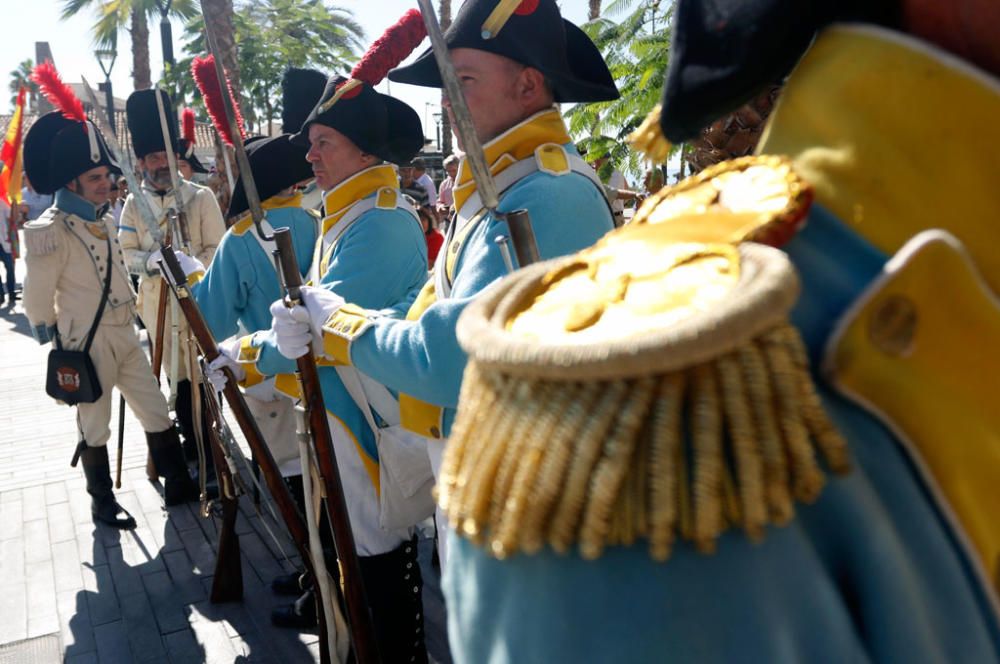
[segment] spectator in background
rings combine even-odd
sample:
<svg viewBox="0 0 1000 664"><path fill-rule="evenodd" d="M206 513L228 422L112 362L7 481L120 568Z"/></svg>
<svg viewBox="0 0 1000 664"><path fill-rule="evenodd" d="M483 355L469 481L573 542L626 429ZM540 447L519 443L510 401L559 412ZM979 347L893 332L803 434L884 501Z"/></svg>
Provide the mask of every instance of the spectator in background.
<svg viewBox="0 0 1000 664"><path fill-rule="evenodd" d="M644 178L644 184L645 194L648 196L656 193L665 186L666 183L665 176L662 169L658 168L654 168L647 171Z"/></svg>
<svg viewBox="0 0 1000 664"><path fill-rule="evenodd" d="M443 166L447 174L446 178L442 182L439 189L436 204L436 211L439 219L445 221L450 219L454 211L454 198L453 191L454 183L458 168L459 158L454 155L450 155L443 161Z"/></svg>
<svg viewBox="0 0 1000 664"><path fill-rule="evenodd" d="M418 186L422 187L426 191L428 205L435 205L438 197L437 190L432 178L426 171L426 164L422 159L417 158L412 161L414 172L414 178Z"/></svg>
<svg viewBox="0 0 1000 664"><path fill-rule="evenodd" d="M444 241L444 237L441 232L435 228L435 219L431 211L429 206L419 207L415 205L421 224L424 234L427 246L428 260L428 269L432 269Z"/></svg>
<svg viewBox="0 0 1000 664"><path fill-rule="evenodd" d="M11 217L11 208L4 199L0 198L0 259L5 271L5 278L4 283L6 294L6 305L13 306L17 297L15 291L16 284L15 271L15 256L14 252L15 240L18 226L15 219ZM4 290L0 289L0 304L4 304Z"/></svg>
<svg viewBox="0 0 1000 664"><path fill-rule="evenodd" d="M121 186L118 181L113 180L110 188L109 209L114 219L116 229L120 228L120 220L124 199L121 195Z"/></svg>
<svg viewBox="0 0 1000 664"><path fill-rule="evenodd" d="M419 185L416 181L416 170L412 162L401 165L399 168L400 186L401 191L412 199L415 207L419 209L430 206L430 199L426 189Z"/></svg>
<svg viewBox="0 0 1000 664"><path fill-rule="evenodd" d="M637 192L630 190L629 185L623 174L612 165L609 173L605 182L605 189L607 197L610 203L616 228L624 223L625 201L635 201L637 205L641 195ZM606 153L591 164L603 181L606 171L605 166L609 159L610 155Z"/></svg>
<svg viewBox="0 0 1000 664"><path fill-rule="evenodd" d="M22 201L27 207L27 214L22 218L22 222L32 221L36 219L47 209L53 205L53 196L40 194L34 191L26 174L24 174L24 181L25 185L22 189Z"/></svg>

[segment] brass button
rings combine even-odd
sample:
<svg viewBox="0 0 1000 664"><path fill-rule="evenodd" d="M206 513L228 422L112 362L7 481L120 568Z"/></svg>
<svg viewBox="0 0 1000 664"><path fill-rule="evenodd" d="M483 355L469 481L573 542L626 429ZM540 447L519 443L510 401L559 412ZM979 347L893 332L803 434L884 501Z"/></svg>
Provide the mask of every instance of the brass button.
<svg viewBox="0 0 1000 664"><path fill-rule="evenodd" d="M909 298L899 295L892 295L883 300L872 313L868 322L868 330L869 338L876 347L887 355L898 357L906 356L913 351L915 334L918 321L918 315L915 305Z"/></svg>

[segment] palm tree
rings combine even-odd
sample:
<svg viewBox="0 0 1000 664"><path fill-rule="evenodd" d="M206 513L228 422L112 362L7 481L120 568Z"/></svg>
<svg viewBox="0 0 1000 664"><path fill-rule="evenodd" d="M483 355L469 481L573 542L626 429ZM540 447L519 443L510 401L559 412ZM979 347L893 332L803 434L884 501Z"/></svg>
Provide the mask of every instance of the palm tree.
<svg viewBox="0 0 1000 664"><path fill-rule="evenodd" d="M133 86L136 91L152 87L149 44L149 19L160 14L156 0L63 0L62 19L68 19L86 9L94 9L98 18L92 29L95 44L105 48L115 46L118 34L126 30L130 35L132 47L132 68ZM172 0L169 10L170 15L186 18L196 15L199 11L195 0Z"/></svg>
<svg viewBox="0 0 1000 664"><path fill-rule="evenodd" d="M605 9L604 15L582 26L601 51L621 94L619 100L575 105L567 111L571 134L579 138L592 159L607 153L610 157L604 167L609 174L613 167L638 176L644 169L640 156L629 149L625 138L640 125L647 114L659 101L661 84L665 76L670 45L670 29L675 3L667 0L613 0Z"/></svg>
<svg viewBox="0 0 1000 664"><path fill-rule="evenodd" d="M234 10L232 0L203 0L202 4L205 24L211 27L221 59L234 93L238 97L241 91L240 66L237 49L236 33L234 27Z"/></svg>
<svg viewBox="0 0 1000 664"><path fill-rule="evenodd" d="M10 72L10 76L9 89L11 93L11 104L14 105L21 86L27 88L28 93L26 99L26 103L25 114L37 112L38 108L38 88L37 84L31 81L30 77L34 64L30 58L21 62L15 69Z"/></svg>

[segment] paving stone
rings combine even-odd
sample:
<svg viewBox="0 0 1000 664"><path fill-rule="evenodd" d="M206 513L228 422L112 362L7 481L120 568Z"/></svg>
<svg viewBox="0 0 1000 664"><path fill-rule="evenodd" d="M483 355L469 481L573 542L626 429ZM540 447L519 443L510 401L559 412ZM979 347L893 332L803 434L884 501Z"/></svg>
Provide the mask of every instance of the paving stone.
<svg viewBox="0 0 1000 664"><path fill-rule="evenodd" d="M96 626L94 630L98 656L101 663L124 663L133 661L126 632L126 628L123 621L119 620L114 622L110 622Z"/></svg>
<svg viewBox="0 0 1000 664"><path fill-rule="evenodd" d="M175 551L162 554L164 561L178 597L186 604L190 604L207 599L207 594L199 580L198 575L194 573L190 559L185 551Z"/></svg>
<svg viewBox="0 0 1000 664"><path fill-rule="evenodd" d="M19 539L0 540L0 569L2 573L0 577L0 590L9 585L23 584L25 578L23 541Z"/></svg>
<svg viewBox="0 0 1000 664"><path fill-rule="evenodd" d="M163 639L170 662L177 664L189 664L193 662L207 662L204 649L198 642L193 632L185 626L183 630L164 635Z"/></svg>
<svg viewBox="0 0 1000 664"><path fill-rule="evenodd" d="M94 652L88 652L77 654L67 654L63 664L100 664L97 652L93 651Z"/></svg>
<svg viewBox="0 0 1000 664"><path fill-rule="evenodd" d="M59 614L60 636L66 657L96 651L96 642L93 629L91 624L88 604L86 596L87 591L78 590L62 592L57 595L57 603Z"/></svg>
<svg viewBox="0 0 1000 664"><path fill-rule="evenodd" d="M139 568L128 564L123 559L120 546L107 549L108 561L108 566L114 585L114 590L120 600L123 600L131 595L144 592Z"/></svg>
<svg viewBox="0 0 1000 664"><path fill-rule="evenodd" d="M44 486L37 484L26 487L22 490L23 498L24 521L36 520L45 518L45 512L43 508L45 504ZM21 479L31 478L35 476L34 472L29 471L20 475ZM38 472L44 474L44 469L38 469ZM33 462L37 468L37 457Z"/></svg>
<svg viewBox="0 0 1000 664"><path fill-rule="evenodd" d="M56 592L52 561L47 560L26 565L28 620L28 637L31 638L58 631L58 616L56 600Z"/></svg>
<svg viewBox="0 0 1000 664"><path fill-rule="evenodd" d="M75 591L83 589L83 579L76 541L75 540L58 542L52 545L52 559L56 592Z"/></svg>
<svg viewBox="0 0 1000 664"><path fill-rule="evenodd" d="M63 482L50 482L44 486L45 504L50 505L68 501L68 495L65 483Z"/></svg>
<svg viewBox="0 0 1000 664"><path fill-rule="evenodd" d="M16 539L22 537L23 529L23 518L22 507L23 503L20 499L20 492L7 492L12 495L16 493L19 499L0 502L0 540L5 540Z"/></svg>
<svg viewBox="0 0 1000 664"><path fill-rule="evenodd" d="M177 594L175 585L165 570L141 577L142 581L161 634L166 634L188 628L187 611L187 606Z"/></svg>
<svg viewBox="0 0 1000 664"><path fill-rule="evenodd" d="M75 526L72 513L68 502L60 502L58 503L50 504L46 509L48 516L49 541L54 545L55 543L75 540Z"/></svg>
<svg viewBox="0 0 1000 664"><path fill-rule="evenodd" d="M4 616L0 621L0 643L7 643L27 639L27 629L28 625L27 610L26 583L10 583L4 586L0 595L0 616Z"/></svg>
<svg viewBox="0 0 1000 664"><path fill-rule="evenodd" d="M204 649L204 662L229 662L234 660L237 654L225 629L221 624L212 622L203 616L201 610L201 604L196 604L191 607L191 612L189 616L189 623L198 644Z"/></svg>
<svg viewBox="0 0 1000 664"><path fill-rule="evenodd" d="M84 567L84 587L87 591L86 595L91 622L95 627L120 620L121 615L110 570L106 564L90 568Z"/></svg>
<svg viewBox="0 0 1000 664"><path fill-rule="evenodd" d="M47 522L44 520L33 520L24 522L24 532L25 564L29 565L33 563L48 560L51 558L50 546ZM42 511L44 517L44 508Z"/></svg>
<svg viewBox="0 0 1000 664"><path fill-rule="evenodd" d="M162 661L166 656L166 651L162 644L159 629L151 606L145 593L141 592L122 598L120 604L127 635L135 661Z"/></svg>

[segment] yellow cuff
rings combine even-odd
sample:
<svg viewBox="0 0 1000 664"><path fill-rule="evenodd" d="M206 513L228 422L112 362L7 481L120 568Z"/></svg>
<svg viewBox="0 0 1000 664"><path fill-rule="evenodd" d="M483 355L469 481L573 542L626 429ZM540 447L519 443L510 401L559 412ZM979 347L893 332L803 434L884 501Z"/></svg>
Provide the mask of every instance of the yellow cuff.
<svg viewBox="0 0 1000 664"><path fill-rule="evenodd" d="M261 348L253 345L253 335L249 335L242 338L240 342L240 347L237 361L245 373L244 379L239 384L244 387L251 387L264 381L267 378L255 367L261 353Z"/></svg>
<svg viewBox="0 0 1000 664"><path fill-rule="evenodd" d="M205 272L200 270L191 273L187 277L187 285L189 288L200 282L204 276Z"/></svg>
<svg viewBox="0 0 1000 664"><path fill-rule="evenodd" d="M350 345L353 340L362 334L372 325L372 321L369 317L369 311L356 305L345 304L329 317L323 327L323 346L324 354L339 364L350 366Z"/></svg>

